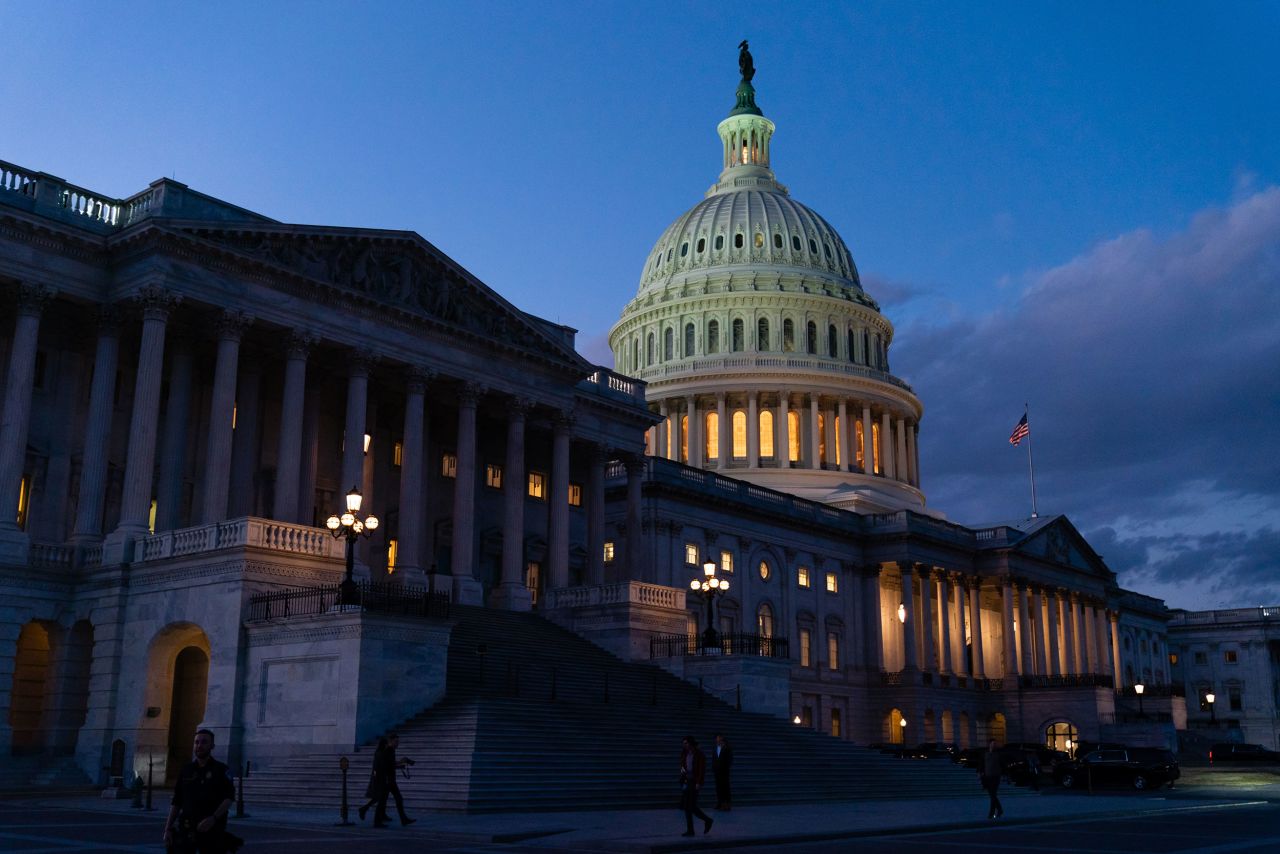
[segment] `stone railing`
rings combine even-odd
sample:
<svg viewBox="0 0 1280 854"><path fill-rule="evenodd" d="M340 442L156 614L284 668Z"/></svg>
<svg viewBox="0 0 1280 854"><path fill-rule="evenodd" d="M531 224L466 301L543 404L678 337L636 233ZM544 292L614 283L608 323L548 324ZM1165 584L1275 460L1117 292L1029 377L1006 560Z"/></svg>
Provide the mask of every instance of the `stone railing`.
<svg viewBox="0 0 1280 854"><path fill-rule="evenodd" d="M82 567L97 567L102 565L103 555L103 546L100 542L92 545L86 546L82 552L81 563Z"/></svg>
<svg viewBox="0 0 1280 854"><path fill-rule="evenodd" d="M114 227L120 224L122 205L120 201L68 183L54 176L25 169L14 164L0 161L0 190L6 190L34 199L37 207L62 210L92 222Z"/></svg>
<svg viewBox="0 0 1280 854"><path fill-rule="evenodd" d="M771 371L809 371L828 374L833 373L876 380L912 392L912 386L886 371L832 359L767 352L763 353L737 353L718 356L684 359L639 369L635 372L636 376L647 381L656 378L668 378L691 374L713 373L732 370Z"/></svg>
<svg viewBox="0 0 1280 854"><path fill-rule="evenodd" d="M342 559L343 545L323 529L252 517L242 518L188 528L162 532L147 537L141 541L141 560L145 562L240 547L255 548L276 552L316 557Z"/></svg>
<svg viewBox="0 0 1280 854"><path fill-rule="evenodd" d="M1280 620L1280 607L1257 607L1234 609L1224 609L1208 611L1182 611L1174 613L1169 621L1168 626L1182 626L1274 620Z"/></svg>
<svg viewBox="0 0 1280 854"><path fill-rule="evenodd" d="M640 404L645 404L645 383L623 375L606 368L601 367L578 384L578 388L595 393L624 397L633 402Z"/></svg>
<svg viewBox="0 0 1280 854"><path fill-rule="evenodd" d="M74 554L74 548L68 545L41 543L31 543L28 561L29 567L44 569L55 569L70 568L73 562Z"/></svg>
<svg viewBox="0 0 1280 854"><path fill-rule="evenodd" d="M628 603L681 610L685 609L685 590L637 581L628 581L608 585L586 586L550 590L545 594L543 607L549 610L599 605L608 605Z"/></svg>

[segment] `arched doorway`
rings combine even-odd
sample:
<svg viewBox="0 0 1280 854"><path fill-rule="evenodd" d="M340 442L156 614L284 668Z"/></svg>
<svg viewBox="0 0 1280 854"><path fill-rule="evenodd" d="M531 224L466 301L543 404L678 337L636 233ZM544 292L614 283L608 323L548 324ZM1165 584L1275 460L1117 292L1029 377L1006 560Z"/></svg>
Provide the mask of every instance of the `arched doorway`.
<svg viewBox="0 0 1280 854"><path fill-rule="evenodd" d="M31 621L21 628L16 647L9 715L9 724L12 731L11 751L14 756L36 754L43 750L46 736L45 701L49 678L51 642L49 629L39 621Z"/></svg>
<svg viewBox="0 0 1280 854"><path fill-rule="evenodd" d="M1005 716L1001 713L997 712L992 714L988 721L988 739L993 739L999 744L1004 744L1007 740L1007 724Z"/></svg>
<svg viewBox="0 0 1280 854"><path fill-rule="evenodd" d="M1066 752L1074 758L1079 739L1078 731L1072 723L1065 721L1059 721L1048 724L1045 731L1045 743L1051 749Z"/></svg>
<svg viewBox="0 0 1280 854"><path fill-rule="evenodd" d="M958 717L958 729L956 741L961 749L969 749L972 745L972 739L970 725L970 717L968 712L961 712Z"/></svg>
<svg viewBox="0 0 1280 854"><path fill-rule="evenodd" d="M905 731L910 722L905 720L901 710L893 707L885 718L886 740L892 744L904 744L906 739Z"/></svg>
<svg viewBox="0 0 1280 854"><path fill-rule="evenodd" d="M182 649L175 658L167 743L166 783L175 781L179 770L191 757L191 749L195 731L203 720L205 709L209 663L208 653L195 646L189 646Z"/></svg>

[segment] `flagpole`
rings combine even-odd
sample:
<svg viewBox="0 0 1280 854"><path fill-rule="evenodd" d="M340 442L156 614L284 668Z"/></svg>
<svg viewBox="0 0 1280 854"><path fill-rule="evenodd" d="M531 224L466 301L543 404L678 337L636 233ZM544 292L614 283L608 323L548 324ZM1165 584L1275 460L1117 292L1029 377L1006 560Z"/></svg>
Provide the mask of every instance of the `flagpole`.
<svg viewBox="0 0 1280 854"><path fill-rule="evenodd" d="M1033 459L1029 425L1029 405L1024 403L1024 415L1027 420L1027 427L1028 429L1026 439L1030 477L1031 493L1033 509L1031 518L1038 518L1038 511L1037 506Z"/></svg>

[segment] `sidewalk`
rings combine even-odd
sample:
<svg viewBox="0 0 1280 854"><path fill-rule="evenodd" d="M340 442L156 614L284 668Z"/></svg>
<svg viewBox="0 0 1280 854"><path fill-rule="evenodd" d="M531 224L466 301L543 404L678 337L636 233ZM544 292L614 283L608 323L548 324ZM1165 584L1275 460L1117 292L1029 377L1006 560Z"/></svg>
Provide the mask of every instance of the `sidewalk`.
<svg viewBox="0 0 1280 854"><path fill-rule="evenodd" d="M418 813L413 827L379 832L379 837L427 838L456 843L513 843L590 851L615 851L649 854L745 845L768 845L988 826L986 794L978 790L971 796L942 799L873 801L746 807L729 812L707 811L716 820L710 835L702 835L701 822L695 822L696 838L683 838L684 815L673 806L670 810L564 812L469 815ZM999 825L1137 814L1241 803L1239 799L1172 799L1160 794L1122 794L1090 795L1055 792L1036 795L1013 789L1003 799L1006 813ZM254 825L332 827L338 819L337 813L258 807L246 804L247 818L233 820L232 831L252 839ZM56 801L85 810L136 814L127 801L75 798ZM168 798L165 794L155 801L157 823L168 809ZM371 828L371 819L361 823L353 807L349 818L359 827Z"/></svg>

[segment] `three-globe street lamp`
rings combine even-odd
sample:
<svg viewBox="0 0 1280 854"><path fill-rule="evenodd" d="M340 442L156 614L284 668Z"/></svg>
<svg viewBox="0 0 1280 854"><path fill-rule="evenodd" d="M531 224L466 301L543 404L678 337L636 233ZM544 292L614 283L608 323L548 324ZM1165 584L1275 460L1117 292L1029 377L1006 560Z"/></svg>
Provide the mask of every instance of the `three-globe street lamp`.
<svg viewBox="0 0 1280 854"><path fill-rule="evenodd" d="M1211 726L1216 726L1216 718L1215 707L1216 695L1211 692L1205 693L1205 701L1208 705L1211 716Z"/></svg>
<svg viewBox="0 0 1280 854"><path fill-rule="evenodd" d="M719 637L715 627L713 605L716 596L727 592L729 588L729 582L716 576L716 564L712 561L706 561L703 566L704 577L700 579L694 578L690 584L690 588L695 592L701 593L707 601L707 627L703 634L703 645L704 649L719 647Z"/></svg>
<svg viewBox="0 0 1280 854"><path fill-rule="evenodd" d="M1139 716L1145 719L1145 714L1143 706L1143 696L1145 688L1145 685L1141 683L1135 683L1134 689L1139 701Z"/></svg>
<svg viewBox="0 0 1280 854"><path fill-rule="evenodd" d="M331 515L326 521L326 526L335 538L346 537L346 566L345 577L339 586L339 605L359 604L359 591L353 577L354 565L354 545L361 536L369 537L380 524L376 516L370 515L362 520L358 517L363 497L356 485L352 489L346 496L346 511L340 515Z"/></svg>

